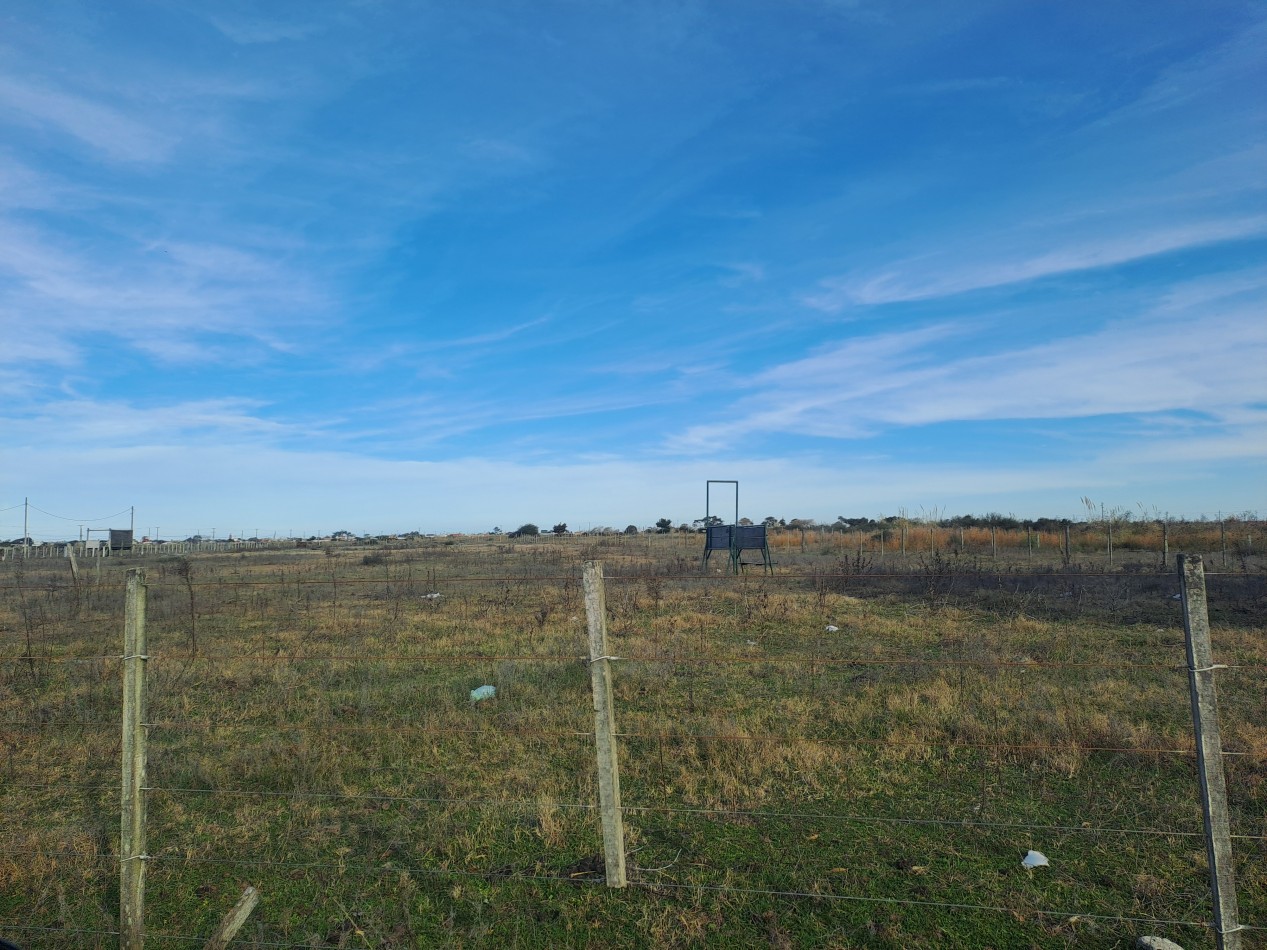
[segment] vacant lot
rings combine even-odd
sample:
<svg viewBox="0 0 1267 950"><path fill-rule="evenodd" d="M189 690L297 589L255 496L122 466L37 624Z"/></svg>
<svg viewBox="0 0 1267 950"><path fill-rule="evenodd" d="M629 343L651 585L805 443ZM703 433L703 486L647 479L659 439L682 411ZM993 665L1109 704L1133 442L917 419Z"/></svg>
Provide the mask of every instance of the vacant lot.
<svg viewBox="0 0 1267 950"><path fill-rule="evenodd" d="M0 933L33 948L117 945L120 662L125 570L143 566L149 585L149 815L147 921L151 945L184 945L207 935L249 882L263 893L239 945L380 947L473 946L1128 947L1139 933L1162 933L1190 948L1211 945L1209 906L1176 581L1153 551L1123 565L1061 556L1054 541L996 558L910 535L907 556L838 538L786 536L773 576L700 573L698 536L455 540L136 559L82 565L78 585L64 560L0 564L0 779ZM1210 597L1223 721L1243 922L1267 926L1267 588L1261 563L1240 555L1224 568L1211 558ZM612 649L631 887L614 892L603 885L580 563L604 562ZM1051 865L1029 872L1020 863L1029 848L1044 852ZM494 684L496 697L473 705L470 690Z"/></svg>

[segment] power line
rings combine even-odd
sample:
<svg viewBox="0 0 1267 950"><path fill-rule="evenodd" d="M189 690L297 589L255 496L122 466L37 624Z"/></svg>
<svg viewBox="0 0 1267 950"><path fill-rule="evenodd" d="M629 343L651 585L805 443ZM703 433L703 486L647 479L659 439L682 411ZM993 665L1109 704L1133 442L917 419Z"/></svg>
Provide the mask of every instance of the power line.
<svg viewBox="0 0 1267 950"><path fill-rule="evenodd" d="M128 508L114 514L98 518L75 518L63 516L48 512L34 505L29 505L31 509L38 511L47 516L70 522L81 523L88 523L108 520L130 512L132 508Z"/></svg>

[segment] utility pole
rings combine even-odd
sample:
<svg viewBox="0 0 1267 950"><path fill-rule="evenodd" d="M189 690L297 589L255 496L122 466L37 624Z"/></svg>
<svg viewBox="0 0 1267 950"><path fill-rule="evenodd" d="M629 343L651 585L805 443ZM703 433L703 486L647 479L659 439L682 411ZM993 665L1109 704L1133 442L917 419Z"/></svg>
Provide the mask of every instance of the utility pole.
<svg viewBox="0 0 1267 950"><path fill-rule="evenodd" d="M29 497L24 498L24 521L23 538L24 558L29 557Z"/></svg>

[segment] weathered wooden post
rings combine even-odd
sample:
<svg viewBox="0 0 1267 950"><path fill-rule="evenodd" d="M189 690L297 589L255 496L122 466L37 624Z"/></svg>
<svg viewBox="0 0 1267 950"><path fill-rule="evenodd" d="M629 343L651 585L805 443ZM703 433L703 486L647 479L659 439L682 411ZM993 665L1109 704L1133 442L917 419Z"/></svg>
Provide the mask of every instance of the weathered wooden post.
<svg viewBox="0 0 1267 950"><path fill-rule="evenodd" d="M144 894L146 847L145 787L146 781L146 731L145 722L146 668L146 589L143 570L131 569L127 576L123 664L122 781L122 800L120 846L120 945L123 950L142 950L144 943Z"/></svg>
<svg viewBox="0 0 1267 950"><path fill-rule="evenodd" d="M610 670L611 657L608 652L604 578L601 562L589 561L584 564L584 591L589 641L589 660L595 716L595 733L601 816L603 832L606 881L610 888L624 888L627 883L623 825Z"/></svg>
<svg viewBox="0 0 1267 950"><path fill-rule="evenodd" d="M247 886L238 902L226 913L212 938L204 946L204 950L225 950L252 912L259 901L259 893L255 887Z"/></svg>
<svg viewBox="0 0 1267 950"><path fill-rule="evenodd" d="M1217 950L1240 950L1241 944L1224 767L1218 719L1214 672L1222 667L1213 663L1202 557L1179 555L1178 560L1192 711L1214 915L1214 928Z"/></svg>

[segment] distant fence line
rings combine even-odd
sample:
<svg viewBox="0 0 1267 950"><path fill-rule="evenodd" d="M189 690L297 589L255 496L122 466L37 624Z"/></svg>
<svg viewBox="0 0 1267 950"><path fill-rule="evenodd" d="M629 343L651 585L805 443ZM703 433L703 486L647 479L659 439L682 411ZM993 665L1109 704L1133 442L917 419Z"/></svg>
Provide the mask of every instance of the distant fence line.
<svg viewBox="0 0 1267 950"><path fill-rule="evenodd" d="M1003 526L954 526L912 519L879 525L847 526L839 524L769 525L768 543L773 552L808 551L811 546L845 556L876 560L933 554L997 557L1005 553L1070 560L1080 557L1105 557L1112 566L1116 556L1155 554L1164 568L1173 552L1185 550L1217 555L1220 563L1261 553L1267 522L1230 517L1214 521L1145 520L1072 522L1058 529ZM391 549L399 545L453 543L451 539L381 536L373 538L337 539L134 541L130 547L112 549L104 540L49 542L0 545L0 561L48 558L175 555L321 546L334 550L369 548ZM518 544L557 541L569 537L610 538L627 537L635 532L603 529L515 538L505 534L460 536ZM667 533L680 543L694 544L701 532L679 528ZM635 533L651 539L662 535L648 529Z"/></svg>
<svg viewBox="0 0 1267 950"><path fill-rule="evenodd" d="M108 543L102 542L75 541L60 543L43 543L28 545L7 545L0 548L0 560L67 558L73 557L102 558L121 555L146 556L193 553L216 553L255 550L273 547L292 547L293 543L250 541L203 541L134 542L130 548L112 549Z"/></svg>
<svg viewBox="0 0 1267 950"><path fill-rule="evenodd" d="M839 525L771 526L769 538L770 547L784 550L815 545L870 556L918 554L924 552L996 554L1001 550L1063 554L1066 558L1078 555L1107 554L1111 560L1115 552L1154 552L1167 559L1172 551L1195 550L1218 552L1224 560L1229 555L1251 555L1261 548L1264 522L1227 519L1209 522L1144 521L1116 522L1073 522L1059 529L993 526L950 526L913 520L880 526L848 527Z"/></svg>

